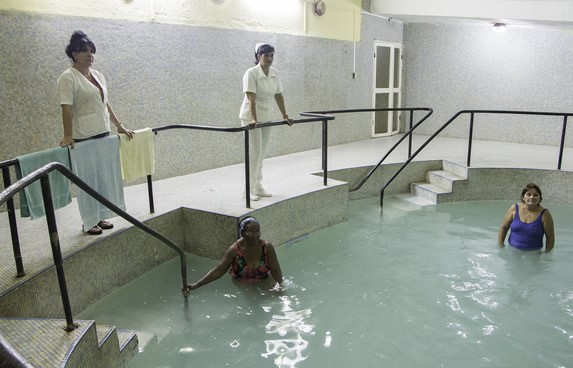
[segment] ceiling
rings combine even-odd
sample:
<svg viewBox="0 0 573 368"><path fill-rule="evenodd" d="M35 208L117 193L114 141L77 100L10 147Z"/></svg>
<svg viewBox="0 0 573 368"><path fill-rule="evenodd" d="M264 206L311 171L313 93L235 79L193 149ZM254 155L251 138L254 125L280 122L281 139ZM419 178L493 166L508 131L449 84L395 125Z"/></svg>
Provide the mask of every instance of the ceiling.
<svg viewBox="0 0 573 368"><path fill-rule="evenodd" d="M369 0L363 0L363 9L369 9L371 14L377 15L407 23L454 24L476 24L491 25L497 22L505 23L510 27L524 27L573 29L573 0Z"/></svg>

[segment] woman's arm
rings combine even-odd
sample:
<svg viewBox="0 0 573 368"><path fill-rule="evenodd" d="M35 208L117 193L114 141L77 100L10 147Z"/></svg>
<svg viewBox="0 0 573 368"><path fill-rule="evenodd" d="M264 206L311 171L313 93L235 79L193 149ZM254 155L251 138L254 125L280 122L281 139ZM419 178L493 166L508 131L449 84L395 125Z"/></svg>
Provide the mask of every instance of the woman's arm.
<svg viewBox="0 0 573 368"><path fill-rule="evenodd" d="M284 99L283 95L280 92L279 94L275 94L275 100L280 111L283 117L287 123L289 125L293 125L294 121L290 119L286 111Z"/></svg>
<svg viewBox="0 0 573 368"><path fill-rule="evenodd" d="M546 252L550 252L553 249L555 240L554 229L554 222L552 216L549 212L550 211L545 211L542 218L542 222L545 233L546 240L545 249Z"/></svg>
<svg viewBox="0 0 573 368"><path fill-rule="evenodd" d="M73 112L72 105L61 105L62 109L63 127L64 132L64 136L60 143L60 147L70 146L73 148L74 144L73 135Z"/></svg>
<svg viewBox="0 0 573 368"><path fill-rule="evenodd" d="M283 280L281 267L273 245L267 242L266 244L267 250L267 254L269 266L271 270L271 275L276 282L282 285Z"/></svg>
<svg viewBox="0 0 573 368"><path fill-rule="evenodd" d="M236 252L235 248L235 244L232 244L227 250L216 266L212 269L198 281L195 283L186 285L183 289L183 291L187 291L194 290L209 283L218 279L225 274L231 265L235 256Z"/></svg>
<svg viewBox="0 0 573 368"><path fill-rule="evenodd" d="M256 100L256 93L252 92L245 92L248 100L250 112L251 112L251 120L250 125L256 125L257 121Z"/></svg>
<svg viewBox="0 0 573 368"><path fill-rule="evenodd" d="M515 208L514 206L510 206L505 215L500 226L498 234L498 243L500 247L504 247L505 246L504 242L511 223L513 221L513 217L515 213Z"/></svg>
<svg viewBox="0 0 573 368"><path fill-rule="evenodd" d="M118 132L118 133L122 133L127 135L129 139L133 138L133 136L134 132L125 128L119 120L115 114L110 104L108 102L107 107L108 111L110 115L110 119L111 121L115 126Z"/></svg>

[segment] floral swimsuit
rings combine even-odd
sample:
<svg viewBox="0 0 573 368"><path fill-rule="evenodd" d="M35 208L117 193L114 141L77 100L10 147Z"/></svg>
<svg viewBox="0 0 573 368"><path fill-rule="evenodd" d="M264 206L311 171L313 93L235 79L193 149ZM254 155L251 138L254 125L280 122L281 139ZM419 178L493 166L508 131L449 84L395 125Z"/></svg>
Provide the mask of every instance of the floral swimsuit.
<svg viewBox="0 0 573 368"><path fill-rule="evenodd" d="M268 258L266 246L266 241L260 240L262 248L261 257L259 264L256 268L251 268L247 263L243 256L239 242L236 243L236 255L229 271L230 276L234 279L242 281L256 281L266 279L270 270L268 263Z"/></svg>

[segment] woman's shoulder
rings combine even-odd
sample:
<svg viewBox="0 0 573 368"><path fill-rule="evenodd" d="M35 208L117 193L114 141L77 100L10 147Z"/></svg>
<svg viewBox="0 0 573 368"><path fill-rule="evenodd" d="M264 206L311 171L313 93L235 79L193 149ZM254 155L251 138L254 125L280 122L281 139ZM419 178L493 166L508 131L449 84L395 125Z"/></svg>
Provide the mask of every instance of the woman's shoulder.
<svg viewBox="0 0 573 368"><path fill-rule="evenodd" d="M61 73L58 79L58 80L63 79L74 79L76 76L74 72L74 68L73 67L69 67Z"/></svg>

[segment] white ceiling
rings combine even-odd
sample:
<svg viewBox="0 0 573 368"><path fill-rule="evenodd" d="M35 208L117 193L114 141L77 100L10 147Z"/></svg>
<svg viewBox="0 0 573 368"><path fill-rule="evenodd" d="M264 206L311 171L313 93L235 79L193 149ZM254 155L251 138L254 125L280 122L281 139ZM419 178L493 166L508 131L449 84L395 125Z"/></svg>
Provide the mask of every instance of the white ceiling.
<svg viewBox="0 0 573 368"><path fill-rule="evenodd" d="M427 23L446 24L450 23L481 24L492 24L496 22L503 22L510 26L556 28L566 28L573 29L573 0L371 0L370 10L372 14L378 15L399 20L405 23Z"/></svg>

